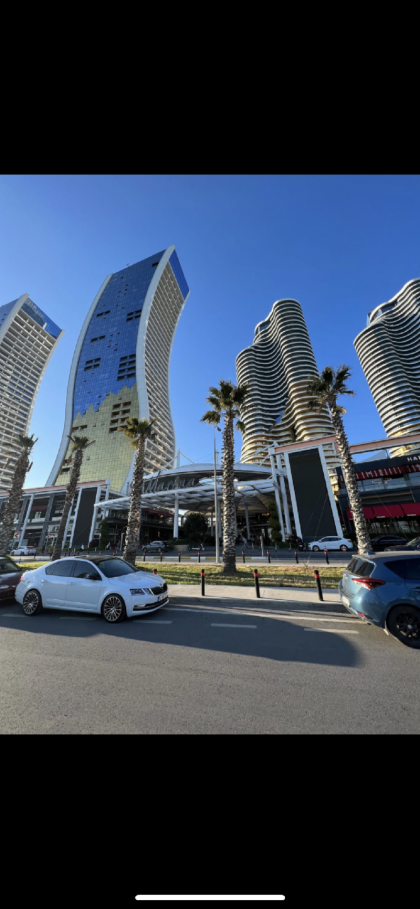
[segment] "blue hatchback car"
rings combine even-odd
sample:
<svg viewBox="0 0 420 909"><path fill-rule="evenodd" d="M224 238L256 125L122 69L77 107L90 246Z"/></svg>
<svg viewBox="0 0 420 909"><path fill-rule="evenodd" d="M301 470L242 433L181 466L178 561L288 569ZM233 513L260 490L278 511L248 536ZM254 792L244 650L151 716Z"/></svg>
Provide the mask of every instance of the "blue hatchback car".
<svg viewBox="0 0 420 909"><path fill-rule="evenodd" d="M407 646L420 649L420 556L418 552L394 552L362 553L352 558L344 572L339 584L339 590L343 604L351 613L367 623L378 625Z"/></svg>

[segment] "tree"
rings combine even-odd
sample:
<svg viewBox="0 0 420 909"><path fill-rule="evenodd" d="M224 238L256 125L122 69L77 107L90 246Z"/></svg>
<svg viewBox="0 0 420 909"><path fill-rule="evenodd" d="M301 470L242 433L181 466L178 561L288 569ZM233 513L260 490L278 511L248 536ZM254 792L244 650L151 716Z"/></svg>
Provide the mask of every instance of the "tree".
<svg viewBox="0 0 420 909"><path fill-rule="evenodd" d="M309 377L310 383L308 387L309 394L313 396L308 403L309 409L316 410L319 414L327 404L330 412L335 432L351 509L354 521L359 551L363 552L370 550L370 538L364 515L361 497L358 489L354 466L347 437L345 431L342 416L346 413L346 409L337 403L337 398L342 395L355 396L355 392L347 387L346 382L351 374L350 366L340 365L336 371L331 367L326 367L319 377Z"/></svg>
<svg viewBox="0 0 420 909"><path fill-rule="evenodd" d="M60 559L62 555L64 536L66 529L68 516L75 496L77 485L79 481L82 463L85 450L91 443L87 436L68 435L68 438L73 442L72 457L72 465L68 484L67 485L63 510L52 554L52 560Z"/></svg>
<svg viewBox="0 0 420 909"><path fill-rule="evenodd" d="M282 534L280 528L280 523L278 517L277 507L275 502L270 502L268 508L270 517L269 518L269 525L271 529L271 538L274 544L280 546L282 542Z"/></svg>
<svg viewBox="0 0 420 909"><path fill-rule="evenodd" d="M38 439L34 439L33 433L30 437L18 433L15 443L20 453L15 466L11 487L6 505L3 514L3 521L0 527L0 556L6 555L12 534L15 517L18 511L26 476L32 466L32 462L29 461L32 450Z"/></svg>
<svg viewBox="0 0 420 909"><path fill-rule="evenodd" d="M156 437L154 426L156 418L150 420L133 418L127 418L125 426L120 427L120 431L124 431L132 446L136 451L134 463L133 478L131 489L127 530L125 539L124 558L135 565L138 542L138 537L141 519L141 503L145 460L146 440L154 441Z"/></svg>
<svg viewBox="0 0 420 909"><path fill-rule="evenodd" d="M189 542L196 542L204 541L204 538L208 530L208 521L204 514L191 512L185 516L183 523L184 534Z"/></svg>
<svg viewBox="0 0 420 909"><path fill-rule="evenodd" d="M206 400L214 408L206 412L201 421L217 426L224 415L222 468L223 472L223 573L236 573L236 514L234 480L234 422L236 418L236 429L244 433L245 425L240 419L241 414L246 408L245 400L248 393L249 385L235 386L231 381L219 380L219 387L209 387L210 395Z"/></svg>
<svg viewBox="0 0 420 909"><path fill-rule="evenodd" d="M100 534L99 545L100 549L104 549L109 541L109 527L107 519L102 519L100 526Z"/></svg>

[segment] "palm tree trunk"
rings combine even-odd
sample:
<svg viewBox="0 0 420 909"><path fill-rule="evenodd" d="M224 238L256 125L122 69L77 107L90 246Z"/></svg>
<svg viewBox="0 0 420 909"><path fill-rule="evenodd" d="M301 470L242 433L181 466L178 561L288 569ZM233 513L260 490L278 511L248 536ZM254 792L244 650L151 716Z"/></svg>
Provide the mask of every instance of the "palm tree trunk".
<svg viewBox="0 0 420 909"><path fill-rule="evenodd" d="M332 420L337 440L340 455L342 463L343 472L354 522L358 546L360 552L367 552L371 547L369 533L365 519L361 497L357 485L354 466L348 441L341 416L336 410L334 406L330 406Z"/></svg>
<svg viewBox="0 0 420 909"><path fill-rule="evenodd" d="M15 516L18 511L24 484L29 465L29 459L28 454L25 450L20 456L17 461L13 478L12 485L3 515L3 521L0 527L0 556L6 555L10 541L11 533L12 535Z"/></svg>
<svg viewBox="0 0 420 909"><path fill-rule="evenodd" d="M63 511L51 559L52 560L60 559L62 555L62 550L64 538L69 512L73 502L80 474L83 457L83 450L78 449L75 453L69 481L67 487Z"/></svg>
<svg viewBox="0 0 420 909"><path fill-rule="evenodd" d="M138 543L138 533L140 525L141 515L141 503L143 482L145 451L145 439L141 437L139 439L135 457L132 486L130 498L130 506L128 518L127 531L124 552L123 556L125 560L134 564L136 559Z"/></svg>
<svg viewBox="0 0 420 909"><path fill-rule="evenodd" d="M234 449L233 426L233 416L227 412L225 415L225 424L223 434L223 510L224 514L223 531L223 573L229 574L236 573L236 533L235 510L234 477Z"/></svg>

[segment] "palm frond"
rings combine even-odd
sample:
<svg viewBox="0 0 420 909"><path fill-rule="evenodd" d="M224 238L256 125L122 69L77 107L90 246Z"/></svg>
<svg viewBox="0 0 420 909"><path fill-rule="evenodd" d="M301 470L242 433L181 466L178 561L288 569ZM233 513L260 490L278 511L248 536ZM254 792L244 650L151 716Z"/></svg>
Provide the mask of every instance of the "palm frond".
<svg viewBox="0 0 420 909"><path fill-rule="evenodd" d="M81 450L85 450L90 444L94 444L92 443L87 436L69 435L68 437L73 443L73 451Z"/></svg>
<svg viewBox="0 0 420 909"><path fill-rule="evenodd" d="M221 415L215 411L207 411L203 416L199 422L205 422L213 425L217 425L220 423Z"/></svg>
<svg viewBox="0 0 420 909"><path fill-rule="evenodd" d="M235 429L240 432L243 436L246 432L246 427L245 423L239 420L238 420L236 424Z"/></svg>

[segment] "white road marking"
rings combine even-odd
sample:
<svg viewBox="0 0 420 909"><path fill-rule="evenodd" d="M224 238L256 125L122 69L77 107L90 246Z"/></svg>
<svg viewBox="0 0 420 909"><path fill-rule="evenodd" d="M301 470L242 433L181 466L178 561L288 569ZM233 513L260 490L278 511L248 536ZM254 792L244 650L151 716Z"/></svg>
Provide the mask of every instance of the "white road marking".
<svg viewBox="0 0 420 909"><path fill-rule="evenodd" d="M324 633L328 632L342 634L356 634L360 633L356 630L329 628L304 628L303 630L311 632L317 632Z"/></svg>
<svg viewBox="0 0 420 909"><path fill-rule="evenodd" d="M239 628L250 628L255 629L258 627L255 625L242 624L234 623L236 624L222 623L211 623L211 627L218 627Z"/></svg>
<svg viewBox="0 0 420 909"><path fill-rule="evenodd" d="M22 618L28 618L31 616L27 616L23 614L17 614L19 613L13 614L8 614L4 613L3 612L2 617Z"/></svg>
<svg viewBox="0 0 420 909"><path fill-rule="evenodd" d="M135 622L142 622L146 625L151 624L172 624L172 620L147 620L138 618L133 620Z"/></svg>

